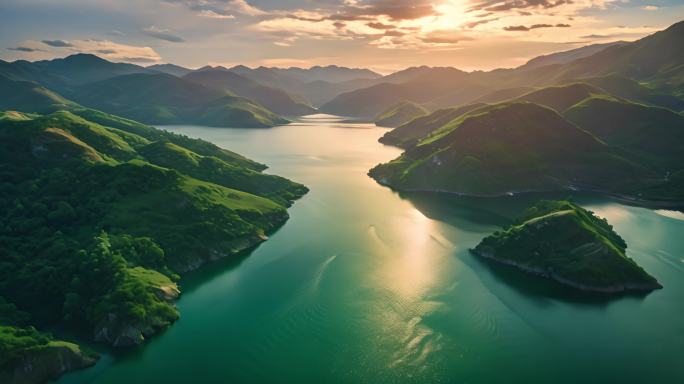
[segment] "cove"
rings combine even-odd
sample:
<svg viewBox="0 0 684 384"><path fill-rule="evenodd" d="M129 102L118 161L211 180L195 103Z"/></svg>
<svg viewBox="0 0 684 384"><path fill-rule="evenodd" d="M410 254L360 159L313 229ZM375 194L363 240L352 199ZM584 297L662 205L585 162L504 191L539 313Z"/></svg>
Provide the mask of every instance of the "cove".
<svg viewBox="0 0 684 384"><path fill-rule="evenodd" d="M94 368L65 375L58 383L399 383L525 383L684 382L681 365L684 348L684 240L684 221L672 216L587 195L520 196L491 199L478 199L432 194L399 194L377 184L365 174L371 167L400 155L400 150L376 142L386 129L364 124L352 124L334 116L314 115L271 129L231 129L190 126L163 127L174 132L202 138L271 166L269 171L305 184L312 190L289 210L291 219L266 242L241 257L221 261L185 276L181 282L183 294L177 303L182 319L139 349L104 356ZM661 282L665 288L644 296L627 296L609 299L577 293L550 282L478 260L467 252L485 236L508 222L539 197L572 198L586 208L606 217L628 244L627 253Z"/></svg>

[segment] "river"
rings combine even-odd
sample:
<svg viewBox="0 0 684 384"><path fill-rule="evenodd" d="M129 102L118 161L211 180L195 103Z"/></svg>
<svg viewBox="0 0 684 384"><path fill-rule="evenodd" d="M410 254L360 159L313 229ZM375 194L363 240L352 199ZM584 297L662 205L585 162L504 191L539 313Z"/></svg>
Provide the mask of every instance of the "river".
<svg viewBox="0 0 684 384"><path fill-rule="evenodd" d="M401 195L377 184L365 174L372 166L399 156L400 150L376 142L386 130L365 124L350 124L331 116L317 115L300 119L293 124L267 129L228 129L187 126L163 127L193 137L200 137L269 165L268 171L305 184L312 190L289 210L291 219L251 254L215 263L182 278L182 295L177 303L182 319L141 348L105 355L94 368L65 375L59 383L419 383L646 383L683 383L684 371L684 214L626 206L604 199L578 195L574 197L581 205L607 218L628 244L628 254L664 285L664 289L645 295L610 298L581 295L555 284L473 258L468 250L541 196L472 199L428 194Z"/></svg>

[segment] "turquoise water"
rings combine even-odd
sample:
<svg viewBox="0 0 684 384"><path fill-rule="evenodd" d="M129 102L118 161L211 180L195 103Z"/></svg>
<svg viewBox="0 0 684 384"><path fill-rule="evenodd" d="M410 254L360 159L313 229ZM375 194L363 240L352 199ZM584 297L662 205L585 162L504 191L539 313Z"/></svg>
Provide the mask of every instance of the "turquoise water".
<svg viewBox="0 0 684 384"><path fill-rule="evenodd" d="M331 116L311 116L291 125L262 130L223 129L188 126L166 127L176 132L205 139L270 165L270 171L308 185L312 191L290 209L291 220L249 255L216 263L183 278L181 299L177 302L182 319L142 348L105 356L94 368L65 376L59 383L386 383L409 382L434 383L684 383L684 215L674 212L659 212L589 197L576 196L577 201L608 219L629 244L628 254L664 285L664 289L645 296L627 296L610 300L577 294L554 284L475 259L468 252L481 238L503 225L539 196L482 200L433 195L400 195L378 185L365 174L373 165L395 158L401 151L376 143L385 130L368 125L343 123Z"/></svg>

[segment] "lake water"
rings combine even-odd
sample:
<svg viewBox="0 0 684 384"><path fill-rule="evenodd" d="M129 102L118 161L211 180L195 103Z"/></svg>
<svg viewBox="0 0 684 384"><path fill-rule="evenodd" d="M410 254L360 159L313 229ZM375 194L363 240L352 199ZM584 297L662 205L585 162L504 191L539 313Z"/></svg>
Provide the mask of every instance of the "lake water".
<svg viewBox="0 0 684 384"><path fill-rule="evenodd" d="M402 196L377 184L365 174L372 166L399 156L400 150L376 142L386 130L363 124L349 124L330 116L315 115L286 126L269 129L224 129L189 126L166 127L175 132L202 138L272 166L268 171L308 185L312 191L290 209L291 219L251 254L211 265L184 277L178 306L182 319L141 348L104 356L96 367L67 375L59 383L461 383L684 383L684 214L636 208L596 198L576 196L578 202L609 220L628 243L628 254L666 287L645 296L628 296L610 299L581 295L550 282L476 259L467 252L482 238L502 226L540 196L512 197L485 200L423 194Z"/></svg>

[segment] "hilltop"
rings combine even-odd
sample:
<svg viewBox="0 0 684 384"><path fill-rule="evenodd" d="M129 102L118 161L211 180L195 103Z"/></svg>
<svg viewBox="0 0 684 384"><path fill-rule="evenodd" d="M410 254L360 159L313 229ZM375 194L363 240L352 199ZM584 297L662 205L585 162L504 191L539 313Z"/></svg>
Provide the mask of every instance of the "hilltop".
<svg viewBox="0 0 684 384"><path fill-rule="evenodd" d="M22 375L38 375L58 355L66 365L46 371L47 377L93 363L73 344L61 344L26 327L50 325L76 329L90 329L94 340L116 346L135 346L174 322L180 315L173 304L179 293L178 276L213 260L233 255L265 240L268 233L283 224L289 218L285 208L308 191L306 187L283 178L262 173L265 166L207 142L159 130L130 120L89 109L76 109L44 115L9 112L0 113L0 213L0 220L8 225L0 227L0 251L4 256L0 271L0 296L26 314L26 321L20 325L1 323L2 337L27 339L17 346L2 370L4 375L19 364L13 356L36 356L39 361L23 371Z"/></svg>
<svg viewBox="0 0 684 384"><path fill-rule="evenodd" d="M585 291L604 293L618 293L630 291L649 291L662 288L655 278L651 276L626 255L626 244L607 221L573 203L566 201L543 201L529 209L523 217L502 231L498 231L482 240L471 252L475 255L514 267L528 273L548 278L565 285Z"/></svg>
<svg viewBox="0 0 684 384"><path fill-rule="evenodd" d="M427 110L419 105L409 102L401 102L382 113L376 117L375 122L376 126L389 127L397 127L427 113Z"/></svg>
<svg viewBox="0 0 684 384"><path fill-rule="evenodd" d="M636 158L605 143L569 122L553 110L531 103L512 102L483 107L457 117L433 131L393 161L376 166L368 173L382 184L401 190L421 190L442 191L467 195L492 196L533 191L547 191L581 189L628 196L635 200L651 198L664 201L681 201L681 192L667 186L672 180L664 180L651 163Z"/></svg>

